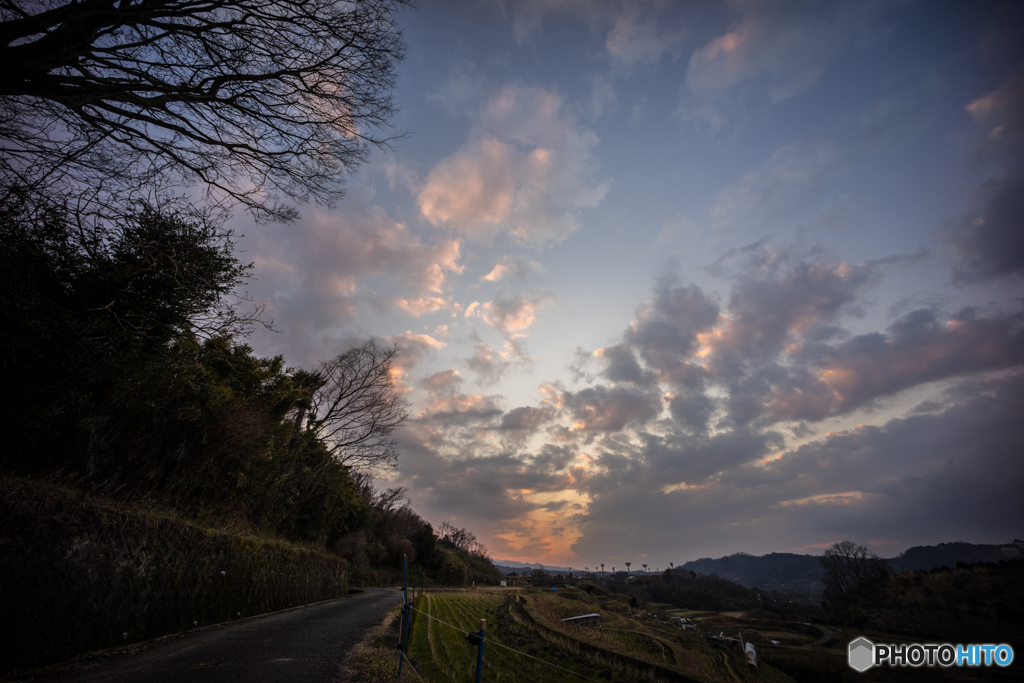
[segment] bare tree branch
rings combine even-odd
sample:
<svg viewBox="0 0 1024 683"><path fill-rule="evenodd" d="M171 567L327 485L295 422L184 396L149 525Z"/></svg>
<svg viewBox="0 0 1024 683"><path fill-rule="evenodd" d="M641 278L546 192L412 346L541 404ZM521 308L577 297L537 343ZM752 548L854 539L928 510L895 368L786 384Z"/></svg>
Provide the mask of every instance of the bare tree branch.
<svg viewBox="0 0 1024 683"><path fill-rule="evenodd" d="M867 548L856 544L851 541L841 541L827 548L819 561L824 572L825 598L834 605L842 603L845 598L859 586L869 583L887 575L889 570L886 562Z"/></svg>
<svg viewBox="0 0 1024 683"><path fill-rule="evenodd" d="M201 186L208 202L223 206L243 204L259 219L289 220L296 214L285 202L314 200L328 205L341 196L343 176L366 158L371 147L386 145L390 139L372 132L391 124L395 65L405 50L393 16L406 0L38 0L0 1L0 180L5 188L17 187L81 198L94 211L137 201L155 183L180 189Z"/></svg>
<svg viewBox="0 0 1024 683"><path fill-rule="evenodd" d="M406 403L395 390L392 359L399 351L398 347L379 348L373 340L320 365L318 372L324 383L313 392L312 409L307 417L307 427L328 445L329 451L339 462L354 469L377 473L393 469L397 464L396 441L390 435L407 417Z"/></svg>
<svg viewBox="0 0 1024 683"><path fill-rule="evenodd" d="M463 551L470 555L484 558L488 557L487 547L479 542L474 534L466 528L457 527L446 521L442 523L438 536L439 540Z"/></svg>

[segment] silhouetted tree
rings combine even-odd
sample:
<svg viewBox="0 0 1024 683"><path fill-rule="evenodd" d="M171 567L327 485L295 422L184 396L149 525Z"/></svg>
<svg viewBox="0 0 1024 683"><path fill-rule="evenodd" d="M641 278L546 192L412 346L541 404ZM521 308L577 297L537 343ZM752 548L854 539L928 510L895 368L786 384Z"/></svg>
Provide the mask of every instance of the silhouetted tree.
<svg viewBox="0 0 1024 683"><path fill-rule="evenodd" d="M451 547L458 549L471 556L487 557L487 549L483 544L479 542L473 533L467 529L456 527L448 522L443 522L438 535L439 541Z"/></svg>
<svg viewBox="0 0 1024 683"><path fill-rule="evenodd" d="M851 541L843 541L834 544L826 550L820 561L824 574L824 598L830 607L840 606L851 593L859 587L886 577L889 572L888 564L867 548L856 544Z"/></svg>
<svg viewBox="0 0 1024 683"><path fill-rule="evenodd" d="M366 158L370 147L388 142L371 131L391 122L394 67L405 50L393 16L405 0L151 0L128 2L101 0L5 0L0 3L0 181L4 192L16 187L75 198L79 205L110 208L138 200L138 193L155 187L200 185L212 201L243 204L259 218L290 219L296 214L280 200L331 202L341 194L341 175Z"/></svg>
<svg viewBox="0 0 1024 683"><path fill-rule="evenodd" d="M323 362L317 370L319 383L314 390L306 425L326 444L330 452L340 463L357 470L373 473L380 473L393 469L397 464L396 440L390 436L407 417L406 403L395 389L393 359L398 352L398 347L380 348L372 340L361 346L350 350L329 361Z"/></svg>

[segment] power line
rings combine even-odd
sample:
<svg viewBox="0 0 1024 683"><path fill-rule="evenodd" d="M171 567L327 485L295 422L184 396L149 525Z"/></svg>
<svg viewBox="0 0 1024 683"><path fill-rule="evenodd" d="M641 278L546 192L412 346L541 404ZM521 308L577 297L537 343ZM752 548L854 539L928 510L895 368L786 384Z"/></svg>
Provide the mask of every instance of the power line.
<svg viewBox="0 0 1024 683"><path fill-rule="evenodd" d="M416 670L411 661L408 657L404 651L400 651L401 655L409 665L409 668L413 671L416 676L422 683L426 683L424 680Z"/></svg>
<svg viewBox="0 0 1024 683"><path fill-rule="evenodd" d="M511 651L526 657L555 668L572 674L584 679L598 683L604 683L596 679L591 678L585 675L546 661L515 649L501 644L494 641L487 641L488 643Z"/></svg>
<svg viewBox="0 0 1024 683"><path fill-rule="evenodd" d="M437 621L445 625L466 635L469 635L469 632L461 629L429 614L421 611L414 607L411 607L412 610L420 613L432 620Z"/></svg>

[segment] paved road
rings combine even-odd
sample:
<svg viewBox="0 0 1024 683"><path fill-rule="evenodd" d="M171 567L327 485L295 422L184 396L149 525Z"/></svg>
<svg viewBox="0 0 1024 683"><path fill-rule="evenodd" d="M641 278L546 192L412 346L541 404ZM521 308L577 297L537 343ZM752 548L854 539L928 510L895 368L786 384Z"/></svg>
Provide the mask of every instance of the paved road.
<svg viewBox="0 0 1024 683"><path fill-rule="evenodd" d="M50 680L79 683L272 683L276 682L329 683L337 679L342 661L368 628L378 623L388 607L402 602L402 592L370 588L366 594L276 613L190 635L151 647L133 655L121 657Z"/></svg>
<svg viewBox="0 0 1024 683"><path fill-rule="evenodd" d="M820 638L813 643L813 645L824 645L835 638L831 630L816 624L806 623L804 624L818 630L822 634Z"/></svg>

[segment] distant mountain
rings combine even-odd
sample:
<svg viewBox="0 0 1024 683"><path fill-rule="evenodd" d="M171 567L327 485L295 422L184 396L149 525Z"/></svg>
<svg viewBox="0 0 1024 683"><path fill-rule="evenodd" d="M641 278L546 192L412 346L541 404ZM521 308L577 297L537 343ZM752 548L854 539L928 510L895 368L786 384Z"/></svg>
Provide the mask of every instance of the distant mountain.
<svg viewBox="0 0 1024 683"><path fill-rule="evenodd" d="M507 575L513 572L519 574L528 573L535 569L542 569L549 574L555 575L561 574L567 577L571 571L573 576L582 576L588 574L584 567L563 567L533 563L525 563L509 560L495 559L491 562L501 571ZM633 569L631 573L635 575L642 575L645 571ZM613 568L609 565L605 572L605 576L610 576ZM617 567L618 571L626 571L621 567ZM650 575L656 574L651 570ZM592 570L589 574L595 574Z"/></svg>
<svg viewBox="0 0 1024 683"><path fill-rule="evenodd" d="M561 574L566 575L570 572L570 567L560 567L535 563L525 563L509 560L495 559L491 562L501 571L507 575L514 572L518 574L528 573L535 569L542 569L551 574ZM581 567L571 568L573 574L580 574L584 573Z"/></svg>
<svg viewBox="0 0 1024 683"><path fill-rule="evenodd" d="M756 586L763 589L790 592L817 593L822 590L822 572L818 556L783 553L772 553L761 557L742 553L732 555L717 559L704 558L688 562L675 569L675 571L692 571L699 574L711 575L715 574L748 588Z"/></svg>
<svg viewBox="0 0 1024 683"><path fill-rule="evenodd" d="M739 553L717 559L703 558L678 566L674 571L691 571L708 575L715 574L744 586L789 592L817 593L822 590L822 573L818 556L787 553L773 553L761 556ZM896 574L921 569L928 570L943 566L953 568L958 563L997 562L1003 559L1014 559L1024 557L1024 541L1016 540L1012 544L996 545L959 542L945 543L934 546L915 546L895 557L885 559Z"/></svg>
<svg viewBox="0 0 1024 683"><path fill-rule="evenodd" d="M941 566L955 567L957 562L971 563L984 562L997 562L1003 559L1016 559L1024 557L1024 541L1015 539L1013 543L1000 545L974 544L963 542L942 543L936 546L917 546L910 548L896 557L887 560L891 568L897 573L921 569L929 570Z"/></svg>

